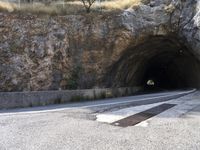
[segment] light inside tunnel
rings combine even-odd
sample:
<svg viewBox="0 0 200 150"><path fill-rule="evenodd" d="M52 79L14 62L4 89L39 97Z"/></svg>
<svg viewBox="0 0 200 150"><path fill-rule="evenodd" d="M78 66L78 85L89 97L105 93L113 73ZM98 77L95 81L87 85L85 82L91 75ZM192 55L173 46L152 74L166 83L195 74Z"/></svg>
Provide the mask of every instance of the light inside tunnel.
<svg viewBox="0 0 200 150"><path fill-rule="evenodd" d="M147 90L150 89L158 90L171 89L196 88L200 88L200 63L199 61L188 47L181 41L173 36L167 37L152 37L147 40L143 43L136 46L128 49L124 53L122 57L110 68L109 74L110 78L108 80L109 86L117 87L138 86L142 87Z"/></svg>
<svg viewBox="0 0 200 150"><path fill-rule="evenodd" d="M150 86L154 86L155 84L155 82L154 81L150 79L150 80L147 81L146 85Z"/></svg>

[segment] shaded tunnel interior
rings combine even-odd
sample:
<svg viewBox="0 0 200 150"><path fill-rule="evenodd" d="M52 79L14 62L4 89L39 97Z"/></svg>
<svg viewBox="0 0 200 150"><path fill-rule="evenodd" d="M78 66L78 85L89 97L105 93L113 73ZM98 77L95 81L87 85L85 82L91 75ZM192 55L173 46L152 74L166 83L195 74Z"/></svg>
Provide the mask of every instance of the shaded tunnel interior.
<svg viewBox="0 0 200 150"><path fill-rule="evenodd" d="M200 63L199 61L188 47L182 41L172 36L167 37L152 37L140 44L134 47L127 49L119 60L110 68L109 75L106 76L110 78L106 82L110 84L107 86L118 87L137 86L141 87L145 90L170 90L175 89L196 88L200 88Z"/></svg>

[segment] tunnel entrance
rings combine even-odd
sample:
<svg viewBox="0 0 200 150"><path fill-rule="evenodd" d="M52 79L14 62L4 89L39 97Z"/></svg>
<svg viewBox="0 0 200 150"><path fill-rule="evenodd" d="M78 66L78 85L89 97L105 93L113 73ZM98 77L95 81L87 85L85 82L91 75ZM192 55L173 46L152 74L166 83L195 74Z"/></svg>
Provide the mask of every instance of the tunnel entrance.
<svg viewBox="0 0 200 150"><path fill-rule="evenodd" d="M146 64L144 72L142 76L142 80L140 84L146 89L144 90L152 90L173 89L179 89L183 88L196 87L196 85L190 83L193 82L189 80L195 76L191 73L195 73L196 68L193 68L196 62L192 59L195 59L190 55L186 49L181 49L176 51L170 52L160 52L162 53L156 55L146 62Z"/></svg>
<svg viewBox="0 0 200 150"><path fill-rule="evenodd" d="M145 90L170 90L175 89L196 88L200 88L200 62L192 52L183 42L172 36L167 37L152 37L147 40L143 43L135 47L127 49L121 58L111 67L109 75L110 76L109 81L110 86L118 87L137 86L141 87Z"/></svg>

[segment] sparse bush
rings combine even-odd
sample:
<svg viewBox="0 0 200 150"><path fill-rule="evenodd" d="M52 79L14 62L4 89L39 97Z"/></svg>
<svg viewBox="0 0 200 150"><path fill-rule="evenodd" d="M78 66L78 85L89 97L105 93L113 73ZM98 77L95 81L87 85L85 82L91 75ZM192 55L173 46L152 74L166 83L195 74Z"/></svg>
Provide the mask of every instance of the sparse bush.
<svg viewBox="0 0 200 150"><path fill-rule="evenodd" d="M83 69L79 66L78 66L72 70L71 77L68 79L67 84L67 89L77 89L78 88L78 84L79 76L82 70Z"/></svg>
<svg viewBox="0 0 200 150"><path fill-rule="evenodd" d="M77 14L80 14L86 11L90 12L95 9L94 13L97 12L97 14L100 7L101 9L99 10L103 11L108 12L121 10L129 8L133 6L137 6L141 4L141 3L145 1L145 2L148 0L116 0L102 1L100 6L96 1L97 0L66 0L66 1L63 5L58 3L54 1L55 2L48 0L43 0L45 1L36 2L32 3L31 1L23 3L21 3L20 8L18 4L14 3L2 2L0 0L0 11L16 12L25 13L29 12L35 14L39 14L58 15ZM51 3L48 2L50 1Z"/></svg>
<svg viewBox="0 0 200 150"><path fill-rule="evenodd" d="M87 13L90 13L91 9L91 6L94 4L95 0L81 0L85 8Z"/></svg>

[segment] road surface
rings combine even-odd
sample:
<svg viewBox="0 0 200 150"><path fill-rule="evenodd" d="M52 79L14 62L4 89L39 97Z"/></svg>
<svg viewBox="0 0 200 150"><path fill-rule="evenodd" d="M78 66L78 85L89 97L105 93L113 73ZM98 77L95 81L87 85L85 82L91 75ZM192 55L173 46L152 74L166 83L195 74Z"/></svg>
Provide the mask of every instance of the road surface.
<svg viewBox="0 0 200 150"><path fill-rule="evenodd" d="M173 92L166 92L119 98L97 101L59 105L55 105L43 107L30 108L7 110L0 111L0 150L85 150L89 150L93 149L106 150L159 150L164 149L176 150L178 149L183 150L185 149L200 150L200 92L184 91L175 91ZM174 99L170 99L166 98L183 94L187 94L187 95Z"/></svg>

